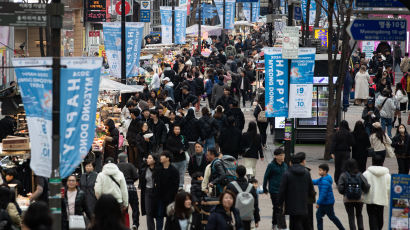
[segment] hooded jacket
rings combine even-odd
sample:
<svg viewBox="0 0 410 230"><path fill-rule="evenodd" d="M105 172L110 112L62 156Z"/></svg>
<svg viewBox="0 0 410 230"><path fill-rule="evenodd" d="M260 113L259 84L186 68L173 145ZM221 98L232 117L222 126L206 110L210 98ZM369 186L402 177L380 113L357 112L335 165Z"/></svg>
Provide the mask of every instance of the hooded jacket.
<svg viewBox="0 0 410 230"><path fill-rule="evenodd" d="M318 185L319 191L319 199L317 200L317 204L322 205L329 205L334 204L335 201L332 188L333 181L332 177L328 174L327 175L313 180L313 184L316 185Z"/></svg>
<svg viewBox="0 0 410 230"><path fill-rule="evenodd" d="M368 193L364 195L364 203L369 204L373 204L385 206L388 206L389 202L390 192L390 186L391 176L389 173L389 169L385 167L381 166L371 166L362 174L366 179L371 187Z"/></svg>
<svg viewBox="0 0 410 230"><path fill-rule="evenodd" d="M275 161L277 160L273 160L268 166L266 170L264 175L263 186L264 192L268 192L267 185L269 182L269 193L274 194L278 194L279 192L281 180L283 175L288 169L288 165L284 162L280 165Z"/></svg>
<svg viewBox="0 0 410 230"><path fill-rule="evenodd" d="M128 191L126 182L125 178L123 174L116 165L112 163L109 163L103 166L102 172L98 174L94 188L97 199L103 194L110 194L114 196L120 204L124 207L128 207ZM115 183L110 176L114 177L113 178L120 186Z"/></svg>
<svg viewBox="0 0 410 230"><path fill-rule="evenodd" d="M287 170L282 178L279 194L279 204L281 205L285 202L285 214L290 215L308 215L307 203L308 205L308 197L313 197L315 193L311 177L309 173L305 167L299 164L295 164Z"/></svg>

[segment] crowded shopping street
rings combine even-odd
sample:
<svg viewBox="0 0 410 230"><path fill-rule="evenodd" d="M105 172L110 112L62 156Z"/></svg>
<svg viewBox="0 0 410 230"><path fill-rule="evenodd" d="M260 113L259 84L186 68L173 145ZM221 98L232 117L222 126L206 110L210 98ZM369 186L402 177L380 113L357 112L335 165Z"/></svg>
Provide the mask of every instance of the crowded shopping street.
<svg viewBox="0 0 410 230"><path fill-rule="evenodd" d="M325 229L376 230L410 230L410 137L408 129L410 124L410 2L404 0L87 0L0 1L0 230L321 230Z"/></svg>

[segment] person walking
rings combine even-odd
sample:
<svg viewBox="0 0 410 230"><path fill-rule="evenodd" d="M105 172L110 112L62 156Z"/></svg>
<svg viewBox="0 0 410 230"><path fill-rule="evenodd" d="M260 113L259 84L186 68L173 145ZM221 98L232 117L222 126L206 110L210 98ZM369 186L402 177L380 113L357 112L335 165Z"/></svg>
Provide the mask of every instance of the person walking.
<svg viewBox="0 0 410 230"><path fill-rule="evenodd" d="M181 134L187 139L185 140L189 145L188 152L190 156L194 154L195 150L195 144L199 139L200 135L199 122L197 118L195 118L195 113L194 111L191 107L188 111L187 115L182 119L181 124Z"/></svg>
<svg viewBox="0 0 410 230"><path fill-rule="evenodd" d="M118 163L117 165L119 169L123 174L127 185L129 201L132 210L133 230L134 230L138 229L139 225L139 204L137 188L135 187L135 183L139 178L138 171L137 173L137 168L132 164L128 162L128 158L127 154L123 153L121 153L118 157Z"/></svg>
<svg viewBox="0 0 410 230"><path fill-rule="evenodd" d="M141 190L141 214L142 216L146 215L147 230L155 230L155 226L154 219L156 219L158 226L158 219L156 218L158 213L157 208L158 191L156 187L156 173L158 172L159 164L158 158L149 153L146 161L146 165L144 165L140 171L139 177L140 177L139 183L139 187Z"/></svg>
<svg viewBox="0 0 410 230"><path fill-rule="evenodd" d="M351 148L354 144L354 138L350 131L349 125L347 121L343 119L340 123L338 131L333 135L331 149L331 156L334 160L335 164L335 170L334 175L335 181L337 184L340 174L342 173L344 162L350 158L350 152Z"/></svg>
<svg viewBox="0 0 410 230"><path fill-rule="evenodd" d="M148 122L149 129L152 131L154 139L152 140L156 141L153 144L153 152L158 155L160 154L167 140L167 130L165 124L159 119L159 115L158 111L154 110L150 110L150 118L151 118Z"/></svg>
<svg viewBox="0 0 410 230"><path fill-rule="evenodd" d="M138 148L137 168L141 169L144 159L146 159L149 153L153 152L155 140L154 135L149 128L149 126L147 122L141 122L140 124L140 128L136 136L137 150Z"/></svg>
<svg viewBox="0 0 410 230"><path fill-rule="evenodd" d="M94 214L94 218L89 229L92 230L129 230L125 226L123 220L122 211L122 207L117 201L117 200L113 195L109 194L103 194L98 200L96 204Z"/></svg>
<svg viewBox="0 0 410 230"><path fill-rule="evenodd" d="M378 108L375 107L375 102L373 99L369 99L366 106L363 110L362 115L362 119L364 120L364 124L366 129L367 134L370 135L371 133L372 128L372 124L375 122L380 122L380 113L378 109Z"/></svg>
<svg viewBox="0 0 410 230"><path fill-rule="evenodd" d="M261 141L264 148L266 148L266 144L267 138L266 132L268 125L268 121L266 117L267 116L263 114L265 111L265 94L263 94L259 96L258 102L255 108L254 113L254 117L256 118L257 124L261 137Z"/></svg>
<svg viewBox="0 0 410 230"><path fill-rule="evenodd" d="M255 223L255 227L258 228L260 220L258 197L255 187L245 178L247 169L244 166L240 165L236 168L237 179L231 182L227 185L226 190L229 190L233 192L237 198L236 201L237 209L240 202L241 207L240 214L244 230L251 230L251 225L252 219ZM253 198L253 207L249 207L249 205L252 205L252 202L246 202L249 200L240 200L244 197L241 197L240 193L244 193L251 194ZM252 210L253 208L253 213L249 215L246 211Z"/></svg>
<svg viewBox="0 0 410 230"><path fill-rule="evenodd" d="M185 137L180 134L181 130L179 125L175 125L173 129L172 133L169 134L168 139L166 144L166 148L172 155L172 164L179 172L179 188L183 188L184 184L184 177L187 166L186 157L185 151L189 148L188 142Z"/></svg>
<svg viewBox="0 0 410 230"><path fill-rule="evenodd" d="M241 150L241 139L242 135L241 131L234 126L234 122L235 122L234 118L232 116L227 118L226 124L227 125L223 126L218 139L217 142L220 148L221 153L224 155L228 155L233 157L238 160L238 156Z"/></svg>
<svg viewBox="0 0 410 230"><path fill-rule="evenodd" d="M405 53L404 58L401 60L400 67L401 72L406 73L407 73L410 68L410 62L409 53Z"/></svg>
<svg viewBox="0 0 410 230"><path fill-rule="evenodd" d="M200 139L203 143L204 145L204 149L205 153L208 149L212 148L215 148L215 137L219 129L216 121L211 115L208 108L204 106L201 110L202 116L199 120L200 134Z"/></svg>
<svg viewBox="0 0 410 230"><path fill-rule="evenodd" d="M372 133L370 136L370 142L374 152L372 157L379 155L381 156L383 160L382 165L383 165L385 157L386 157L386 145L391 145L392 143L391 139L387 136L380 123L376 122L377 123L373 123L373 128Z"/></svg>
<svg viewBox="0 0 410 230"><path fill-rule="evenodd" d="M251 175L256 178L256 165L257 161L259 158L263 161L264 160L264 156L262 144L260 135L257 132L257 127L256 122L252 121L248 123L248 128L247 132L242 135L242 142L241 140L244 162L244 166L248 169L252 169L253 174Z"/></svg>
<svg viewBox="0 0 410 230"><path fill-rule="evenodd" d="M405 113L407 109L407 105L408 99L407 92L404 90L401 82L400 82L396 84L396 88L394 98L396 102L398 105L396 109L396 113L394 117L393 123L393 127L395 127L395 125L396 117L397 119L399 124L396 127L397 127L401 124L402 124L401 112L404 111Z"/></svg>
<svg viewBox="0 0 410 230"><path fill-rule="evenodd" d="M316 205L317 211L316 213L317 227L318 230L323 230L323 218L326 214L332 222L336 225L339 230L344 230L344 228L340 221L336 216L334 212L334 205L335 201L332 188L333 181L330 175L328 174L329 170L329 166L326 164L320 164L319 167L319 174L320 178L312 180L314 185L318 185L319 189L319 198Z"/></svg>
<svg viewBox="0 0 410 230"><path fill-rule="evenodd" d="M410 69L406 69L407 70L402 72L404 72L402 79L401 77L400 83L402 84L403 89L406 93L408 98L408 102L410 99L410 76L409 71ZM410 103L407 103L407 108L409 111L410 107ZM409 61L410 63L410 59L407 57ZM410 66L408 67L409 68L410 68Z"/></svg>
<svg viewBox="0 0 410 230"><path fill-rule="evenodd" d="M226 184L225 181L226 172L224 167L221 161L221 159L219 159L220 154L213 148L212 149L208 149L207 153L208 161L211 162L210 165L211 173L209 177L209 179L208 188L212 188L213 193L214 197L218 197L221 193Z"/></svg>
<svg viewBox="0 0 410 230"><path fill-rule="evenodd" d="M305 168L306 158L306 154L303 152L299 152L293 156L291 161L292 165L283 175L280 187L279 194L279 205L285 207L285 214L290 216L289 222L290 224L290 230L311 230L308 218L308 197L312 197L315 193L313 185L312 180L309 173Z"/></svg>
<svg viewBox="0 0 410 230"><path fill-rule="evenodd" d="M366 70L366 66L362 64L359 71L356 75L354 79L355 81L355 105L361 105L362 103L366 104L369 96L369 90L370 76Z"/></svg>
<svg viewBox="0 0 410 230"><path fill-rule="evenodd" d="M51 215L51 212L46 202L42 201L37 201L35 202L30 204L27 210L24 215L22 223L22 229L25 230L52 230L53 223L53 219Z"/></svg>
<svg viewBox="0 0 410 230"><path fill-rule="evenodd" d="M367 180L370 186L370 189L368 193L364 195L364 202L366 206L369 219L369 226L371 230L382 230L384 222L384 216L383 214L384 210L384 206L389 206L391 176L388 168L382 166L385 159L380 155L375 155L372 160L372 165L362 174Z"/></svg>
<svg viewBox="0 0 410 230"><path fill-rule="evenodd" d="M196 214L195 216L195 210L192 204L192 196L188 193L184 191L177 192L174 202L167 206L167 218L165 228L165 230L197 230L201 229L201 225L200 220Z"/></svg>
<svg viewBox="0 0 410 230"><path fill-rule="evenodd" d="M359 166L359 171L363 173L366 169L366 165L368 156L368 148L370 147L370 143L369 136L366 131L366 129L362 121L360 121L360 120L356 122L353 132L354 143L352 146L352 158L356 160Z"/></svg>
<svg viewBox="0 0 410 230"><path fill-rule="evenodd" d="M211 210L211 213L208 219L208 222L205 229L208 230L224 230L231 229L240 230L244 230L240 216L239 211L235 207L235 201L236 197L234 193L229 190L225 190L227 191L222 192L219 198L219 203L216 207Z"/></svg>
<svg viewBox="0 0 410 230"><path fill-rule="evenodd" d="M104 123L107 135L106 134L105 141L104 154L104 158L107 158L112 157L116 162L118 154L119 136L119 132L115 125L114 121L111 119L107 119Z"/></svg>
<svg viewBox="0 0 410 230"><path fill-rule="evenodd" d="M194 173L199 172L203 175L204 175L206 166L208 165L206 154L203 150L203 146L200 142L196 142L195 145L195 153L192 155L188 164L188 172L191 177L192 177Z"/></svg>
<svg viewBox="0 0 410 230"><path fill-rule="evenodd" d="M343 200L346 211L348 215L349 225L350 230L364 230L362 211L363 207L363 195L369 191L370 187L366 179L359 170L359 168L356 159L350 159L346 162L345 167L346 171L342 173L339 179L338 185L338 189L339 193L343 195ZM357 227L356 229L355 218L357 221Z"/></svg>
<svg viewBox="0 0 410 230"><path fill-rule="evenodd" d="M392 99L391 90L387 89L384 89L382 93L376 100L376 106L379 109L381 118L381 127L385 132L387 127L387 133L390 138L392 137L392 133L391 132L393 124L392 125L392 120L394 117L395 112L397 108L393 98Z"/></svg>
<svg viewBox="0 0 410 230"><path fill-rule="evenodd" d="M140 113L140 110L136 108L132 108L130 111L131 122L130 122L127 133L126 134L126 138L128 142L128 153L130 160L130 162L134 164L135 167L139 168L141 163L138 159L142 159L141 155L142 153L138 151L137 134L139 133L140 129L140 121L139 117Z"/></svg>
<svg viewBox="0 0 410 230"><path fill-rule="evenodd" d="M398 173L401 174L409 174L410 161L409 148L409 138L410 138L407 131L406 126L402 124L400 124L395 135L392 140L392 144L391 144L394 149L398 165Z"/></svg>
<svg viewBox="0 0 410 230"><path fill-rule="evenodd" d="M272 230L276 227L279 229L286 229L286 225L285 216L283 215L282 206L279 205L279 191L282 178L283 174L288 170L288 165L284 161L285 157L285 153L283 149L277 148L274 152L274 158L267 168L264 175L263 186L263 191L266 195L269 192L272 203L273 208L272 221ZM269 183L269 189L266 187Z"/></svg>
<svg viewBox="0 0 410 230"><path fill-rule="evenodd" d="M91 212L94 210L95 204L97 200L95 193L94 188L98 174L94 171L94 167L95 163L90 161L87 161L84 163L85 167L85 173L82 174L80 180L80 189L85 192L86 203L88 207Z"/></svg>

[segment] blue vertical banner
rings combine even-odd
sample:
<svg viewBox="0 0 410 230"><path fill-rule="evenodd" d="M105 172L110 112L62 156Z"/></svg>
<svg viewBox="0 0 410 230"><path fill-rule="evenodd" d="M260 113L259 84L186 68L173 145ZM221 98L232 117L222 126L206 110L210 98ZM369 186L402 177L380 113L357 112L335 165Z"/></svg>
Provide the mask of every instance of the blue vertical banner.
<svg viewBox="0 0 410 230"><path fill-rule="evenodd" d="M264 48L265 66L265 105L266 117L288 117L288 62L282 58L282 48L272 47Z"/></svg>
<svg viewBox="0 0 410 230"><path fill-rule="evenodd" d="M390 195L389 218L389 225L387 229L401 230L410 229L410 222L409 218L410 208L410 185L409 183L410 179L410 175L402 174L391 174L391 184L390 181L385 181L390 184Z"/></svg>
<svg viewBox="0 0 410 230"><path fill-rule="evenodd" d="M12 60L19 86L25 110L29 133L31 148L31 156L30 167L36 175L49 178L51 176L52 168L52 84L52 71L50 67L52 64L52 58L46 57L48 58L16 58ZM22 68L25 66L32 66L30 67Z"/></svg>
<svg viewBox="0 0 410 230"><path fill-rule="evenodd" d="M225 29L230 29L230 30L234 29L235 17L235 4L236 4L235 0L225 0ZM217 11L220 21L221 25L223 25L223 0L214 0Z"/></svg>
<svg viewBox="0 0 410 230"><path fill-rule="evenodd" d="M258 2L254 2L250 3L252 4L252 13L251 22L257 22L259 20L260 10L260 0Z"/></svg>
<svg viewBox="0 0 410 230"><path fill-rule="evenodd" d="M251 14L250 10L251 4L250 2L243 2L243 13L247 22L248 20L250 23L251 19L251 15L249 14Z"/></svg>
<svg viewBox="0 0 410 230"><path fill-rule="evenodd" d="M61 178L65 178L70 175L83 160L91 148L95 134L95 124L98 95L99 95L99 87L102 59L94 57L75 57L71 58L63 58L60 64L68 67L61 69L60 108L60 172Z"/></svg>
<svg viewBox="0 0 410 230"><path fill-rule="evenodd" d="M310 8L309 25L314 25L314 22L316 14L316 2L313 0L310 4ZM303 21L306 22L307 6L307 0L303 0L301 1L301 5L302 11Z"/></svg>
<svg viewBox="0 0 410 230"><path fill-rule="evenodd" d="M187 14L187 10L186 6L175 7L175 15L174 13L175 18L174 20L175 24L174 28L175 36L175 44L185 44L186 36L186 28Z"/></svg>
<svg viewBox="0 0 410 230"><path fill-rule="evenodd" d="M110 66L110 72L112 76L119 78L121 77L121 22L108 22L103 24L104 43L109 66ZM136 76L138 73L139 62L142 42L144 23L140 22L127 22L126 25L126 76L127 78Z"/></svg>
<svg viewBox="0 0 410 230"><path fill-rule="evenodd" d="M299 59L292 59L291 65L290 82L289 114L289 118L312 118L312 103L313 81L314 72L315 58L316 48L300 48L298 52L299 52Z"/></svg>
<svg viewBox="0 0 410 230"><path fill-rule="evenodd" d="M160 6L161 24L161 35L162 43L165 44L171 44L172 42L172 8L167 6Z"/></svg>
<svg viewBox="0 0 410 230"><path fill-rule="evenodd" d="M217 9L217 12L219 19L221 27L223 24L223 0L214 0L216 9Z"/></svg>

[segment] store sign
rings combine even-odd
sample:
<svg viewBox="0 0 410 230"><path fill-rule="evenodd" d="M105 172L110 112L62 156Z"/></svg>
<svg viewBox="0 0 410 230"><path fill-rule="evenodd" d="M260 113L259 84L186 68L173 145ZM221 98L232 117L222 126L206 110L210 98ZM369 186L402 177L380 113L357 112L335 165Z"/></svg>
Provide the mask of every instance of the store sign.
<svg viewBox="0 0 410 230"><path fill-rule="evenodd" d="M105 22L106 20L106 1L104 0L88 0L87 5L86 17L86 21L93 22Z"/></svg>
<svg viewBox="0 0 410 230"><path fill-rule="evenodd" d="M141 1L140 17L140 21L143 22L150 22L150 16L151 12L150 1Z"/></svg>
<svg viewBox="0 0 410 230"><path fill-rule="evenodd" d="M99 91L99 84L102 62L102 58L86 57L63 58L60 63L68 68L61 68L60 123L60 174L62 178L68 177L82 161L86 156L92 144L95 134L95 128L96 110Z"/></svg>
<svg viewBox="0 0 410 230"><path fill-rule="evenodd" d="M265 64L265 105L266 117L288 117L288 62L282 58L282 48L272 47L274 48L264 48Z"/></svg>
<svg viewBox="0 0 410 230"><path fill-rule="evenodd" d="M69 58L63 57L60 64L68 66L61 69L60 114L60 174L63 179L71 174L74 170L81 162L88 152L94 139L96 108L102 59L93 57L81 58ZM20 87L23 102L26 113L28 125L31 147L31 159L30 166L36 175L50 178L52 170L52 94L52 69L48 66L52 65L52 57L46 57L44 58L16 58L12 60L13 66L17 67L32 66L23 68L15 68L18 83Z"/></svg>
<svg viewBox="0 0 410 230"><path fill-rule="evenodd" d="M186 36L186 27L187 15L187 11L186 7L182 6L183 7L179 7L175 8L175 12L174 16L175 16L174 20L175 24L174 28L175 38L175 44L185 44Z"/></svg>
<svg viewBox="0 0 410 230"><path fill-rule="evenodd" d="M283 59L296 59L298 58L299 40L299 27L291 26L285 26L283 29Z"/></svg>
<svg viewBox="0 0 410 230"><path fill-rule="evenodd" d="M103 27L104 43L109 66L111 75L118 78L122 77L121 76L121 22L111 22L107 23L103 23ZM138 22L126 22L126 74L127 78L132 77L137 75L139 64L140 54L142 42L144 23Z"/></svg>
<svg viewBox="0 0 410 230"><path fill-rule="evenodd" d="M289 113L289 118L312 118L312 112L313 78L314 72L315 58L316 48L299 48L299 59L293 59L291 64L290 83Z"/></svg>
<svg viewBox="0 0 410 230"><path fill-rule="evenodd" d="M100 31L98 30L94 31L89 31L89 37L100 37Z"/></svg>
<svg viewBox="0 0 410 230"><path fill-rule="evenodd" d="M315 39L320 39L321 41L321 46L326 47L328 47L328 29L316 29L315 27L314 31L314 35Z"/></svg>
<svg viewBox="0 0 410 230"><path fill-rule="evenodd" d="M105 11L106 9L106 1L104 0L88 0L88 10L96 10Z"/></svg>
<svg viewBox="0 0 410 230"><path fill-rule="evenodd" d="M106 20L106 11L87 11L86 17L88 18L86 20L89 22L105 22Z"/></svg>
<svg viewBox="0 0 410 230"><path fill-rule="evenodd" d="M409 215L410 203L410 175L400 174L392 174L391 177L390 200L389 213L389 225L388 229L409 229L410 227Z"/></svg>
<svg viewBox="0 0 410 230"><path fill-rule="evenodd" d="M172 42L172 8L167 6L160 6L161 24L161 35L162 43L165 44L171 44Z"/></svg>

